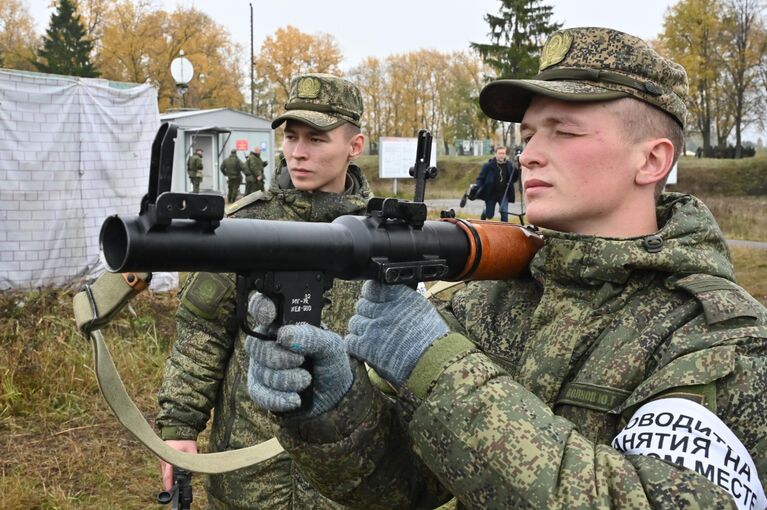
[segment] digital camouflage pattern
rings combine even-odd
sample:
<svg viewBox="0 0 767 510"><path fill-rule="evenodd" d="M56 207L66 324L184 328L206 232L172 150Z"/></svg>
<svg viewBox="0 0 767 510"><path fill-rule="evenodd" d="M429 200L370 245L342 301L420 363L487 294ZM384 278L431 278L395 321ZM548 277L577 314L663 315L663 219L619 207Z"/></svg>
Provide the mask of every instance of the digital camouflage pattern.
<svg viewBox="0 0 767 510"><path fill-rule="evenodd" d="M353 386L336 409L319 418L301 422L283 420L277 437L322 492L342 502L368 508L411 508L443 502L452 492L466 508L735 508L730 496L702 475L655 458L623 455L609 445L640 404L665 395L690 398L712 409L745 445L753 458L763 485L767 484L767 316L767 310L733 282L732 265L721 233L705 205L689 195L664 194L657 212L661 228L656 236L619 240L544 231L546 243L531 262L529 276L511 281L470 283L441 308L454 333L438 341L426 352L396 400L372 388L365 373L358 372ZM425 382L415 383L427 366L442 368Z"/></svg>
<svg viewBox="0 0 767 510"><path fill-rule="evenodd" d="M286 112L272 121L272 129L276 128L289 119L301 121L322 131L329 131L345 123L350 123L360 128L363 109L362 97L358 88L350 81L333 75L321 73L311 73L299 76L291 80L289 96L285 108Z"/></svg>
<svg viewBox="0 0 767 510"><path fill-rule="evenodd" d="M197 273L190 276L181 293L181 303L177 312L177 338L165 367L163 383L159 393L160 412L157 419L163 439L195 439L206 426L214 409L210 443L211 452L250 446L274 437L273 427L264 412L258 410L249 398L247 387L248 356L244 346L244 335L238 331L234 318L234 274ZM206 479L206 488L212 508L265 508L274 509L339 508L316 493L298 474L294 465L285 453L263 464ZM254 193L231 205L227 211L230 217L319 222L329 222L342 214L363 214L370 193L368 185L359 167L349 166L347 191L343 194L298 191L286 184L282 187L275 181L268 191ZM332 330L344 332L360 290L360 282L336 281L328 296L332 302L323 309L323 321Z"/></svg>
<svg viewBox="0 0 767 510"><path fill-rule="evenodd" d="M530 80L507 79L494 81L485 86L480 95L480 107L491 118L508 121L520 122L534 94L538 94L568 101L594 101L633 97L650 104L670 114L684 128L687 115L688 80L683 67L661 56L640 38L619 31L603 28L572 28L558 31L551 35L543 47L538 75Z"/></svg>

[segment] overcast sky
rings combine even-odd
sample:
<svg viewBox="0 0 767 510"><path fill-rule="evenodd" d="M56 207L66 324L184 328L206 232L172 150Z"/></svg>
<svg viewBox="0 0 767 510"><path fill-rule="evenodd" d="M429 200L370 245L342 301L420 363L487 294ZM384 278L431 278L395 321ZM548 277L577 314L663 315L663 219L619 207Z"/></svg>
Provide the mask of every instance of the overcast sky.
<svg viewBox="0 0 767 510"><path fill-rule="evenodd" d="M336 39L345 57L342 67L346 70L356 65L367 56L385 57L391 54L426 48L447 52L467 49L470 42L487 42L488 27L483 18L487 12L497 13L501 2L497 0L386 0L378 2L343 0L256 0L252 2L254 14L254 44L257 52L265 36L275 33L276 29L290 24L307 33L314 34L321 32L332 34ZM543 2L554 7L554 21L563 22L565 27L584 26L601 26L622 30L646 39L655 38L661 30L664 13L677 0L644 0L636 2L609 0L549 0ZM249 49L250 43L250 2L242 0L153 0L167 10L174 10L178 6L193 6L208 14L229 31L234 41ZM22 0L28 7L41 34L47 26L51 15L50 0Z"/></svg>

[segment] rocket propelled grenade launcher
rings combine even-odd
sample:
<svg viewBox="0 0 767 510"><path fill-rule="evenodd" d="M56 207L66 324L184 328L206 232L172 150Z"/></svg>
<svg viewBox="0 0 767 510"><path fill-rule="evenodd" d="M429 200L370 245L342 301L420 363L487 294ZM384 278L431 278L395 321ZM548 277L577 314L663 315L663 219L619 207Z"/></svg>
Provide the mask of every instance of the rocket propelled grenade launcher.
<svg viewBox="0 0 767 510"><path fill-rule="evenodd" d="M369 200L366 216L341 216L331 223L317 223L224 218L224 198L216 194L171 193L169 189L176 127L163 123L153 143L149 190L142 200L140 212L136 217L111 216L105 220L99 236L102 260L109 271L201 271L237 274L237 311L241 329L260 338L246 323L248 294L256 289L276 301L280 325L304 322L320 325L324 291L331 287L333 279L359 280L372 279L389 284L404 284L440 280L492 280L513 278L523 272L543 240L534 230L506 223L466 220L449 217L427 222L427 209L423 199L423 181L417 185L420 202L408 202L390 198ZM435 172L423 171L429 160L420 152L431 148L431 141L421 134L415 168L417 177L424 180Z"/></svg>

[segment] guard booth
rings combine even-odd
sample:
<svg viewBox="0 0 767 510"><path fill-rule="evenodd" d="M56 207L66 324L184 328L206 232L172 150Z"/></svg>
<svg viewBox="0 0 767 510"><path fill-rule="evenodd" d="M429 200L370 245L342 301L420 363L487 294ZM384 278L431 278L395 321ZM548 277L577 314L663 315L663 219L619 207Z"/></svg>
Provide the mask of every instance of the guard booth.
<svg viewBox="0 0 767 510"><path fill-rule="evenodd" d="M270 120L233 109L223 108L219 109L174 111L159 115L162 122L171 122L178 126L178 134L175 149L171 190L178 192L191 192L192 187L187 175L186 164L188 157L198 148L203 148L203 180L200 187L200 191L215 191L225 195L227 188L226 177L219 171L221 163L229 154L232 149L236 150L239 158L244 161L249 152L256 146L261 147L261 159L268 164L264 172L267 185L274 170L275 140ZM244 179L240 191L244 193Z"/></svg>

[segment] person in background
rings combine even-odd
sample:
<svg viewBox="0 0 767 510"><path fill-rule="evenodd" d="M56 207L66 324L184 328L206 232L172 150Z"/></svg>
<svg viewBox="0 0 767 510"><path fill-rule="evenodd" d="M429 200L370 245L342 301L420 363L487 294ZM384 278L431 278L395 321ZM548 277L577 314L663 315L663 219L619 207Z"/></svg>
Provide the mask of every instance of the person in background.
<svg viewBox="0 0 767 510"><path fill-rule="evenodd" d="M248 397L248 359L244 335L240 332L234 316L235 300L235 274L193 273L182 288L176 317L177 337L164 370L164 377L158 397L160 409L156 422L162 438L180 451L197 452L197 436L207 425L212 416L210 450L214 452L250 446L273 437L273 428L266 414L255 406ZM227 208L230 217L254 219L329 222L342 215L364 213L371 194L363 172L353 162L363 151L365 138L359 129L363 106L360 90L348 80L327 74L306 74L292 79L285 113L272 120L272 129L284 126L283 154L286 172L274 179L266 192L249 194ZM210 509L322 509L339 507L318 494L302 476L288 455L284 453L261 464L229 473L207 476L205 482ZM322 321L331 329L344 331L360 292L360 282L337 281L325 296L330 302L323 308ZM172 467L163 463L163 479L166 490L172 485Z"/></svg>
<svg viewBox="0 0 767 510"><path fill-rule="evenodd" d="M499 206L500 218L502 222L508 222L508 203L515 201L514 183L519 182L519 167L507 157L507 149L503 145L496 148L495 156L485 163L476 181L477 192L476 197L485 200L485 210L481 215L481 220L490 220L494 217L496 207Z"/></svg>
<svg viewBox="0 0 767 510"><path fill-rule="evenodd" d="M203 178L203 163L202 158L203 152L203 148L197 148L187 161L187 172L193 189L192 190L193 193L199 193L199 189Z"/></svg>
<svg viewBox="0 0 767 510"><path fill-rule="evenodd" d="M264 170L267 165L267 163L260 158L261 150L260 146L256 146L249 154L246 161L246 189L245 194L248 195L256 191L262 191L264 188Z"/></svg>
<svg viewBox="0 0 767 510"><path fill-rule="evenodd" d="M227 203L234 203L237 199L240 185L242 181L242 177L245 172L245 167L242 161L237 155L236 149L232 149L229 156L221 163L220 170L227 178L228 193L227 194Z"/></svg>

